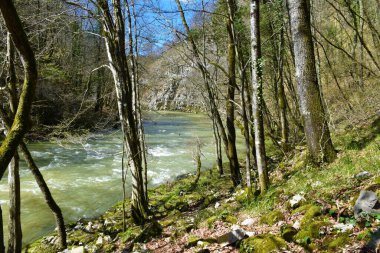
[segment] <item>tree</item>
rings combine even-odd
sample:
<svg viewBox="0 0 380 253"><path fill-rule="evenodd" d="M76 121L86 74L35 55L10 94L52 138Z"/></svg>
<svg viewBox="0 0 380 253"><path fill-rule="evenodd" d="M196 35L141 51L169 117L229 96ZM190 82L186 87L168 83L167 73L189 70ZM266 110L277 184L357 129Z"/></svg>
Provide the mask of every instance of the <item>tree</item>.
<svg viewBox="0 0 380 253"><path fill-rule="evenodd" d="M259 0L251 0L251 44L252 66L252 83L253 93L252 100L253 100L252 104L254 120L255 142L256 153L257 167L259 178L260 189L263 194L267 190L269 182L267 171L265 147L264 131L263 118L263 105L262 69L261 43L260 38L260 9Z"/></svg>
<svg viewBox="0 0 380 253"><path fill-rule="evenodd" d="M308 147L312 160L318 163L323 161L330 162L336 157L336 152L333 146L330 135L329 128L322 102L320 92L316 71L314 49L313 45L310 21L310 11L308 5L308 0L288 0L292 36L295 59L295 68L300 105L300 109L304 124L304 128Z"/></svg>
<svg viewBox="0 0 380 253"><path fill-rule="evenodd" d="M111 5L105 0L98 0L97 3L101 10L101 20L103 23L105 41L109 62L108 66L112 73L114 80L119 114L119 118L123 135L125 149L128 153L132 177L132 187L131 208L132 216L136 223L141 224L147 220L148 216L148 203L143 175L143 157L142 152L146 152L142 148L138 127L139 116L137 114L139 109L134 98L136 89L136 82L132 81L127 59L125 38L126 40L125 29L125 23L121 7L120 0L113 0Z"/></svg>
<svg viewBox="0 0 380 253"><path fill-rule="evenodd" d="M24 69L24 81L14 121L5 139L0 146L0 177L1 179L16 150L24 135L30 126L30 121L29 117L37 81L37 72L36 63L33 51L31 48L19 17L15 8L11 0L0 1L0 10L3 16L7 30L11 33L13 42L20 55Z"/></svg>

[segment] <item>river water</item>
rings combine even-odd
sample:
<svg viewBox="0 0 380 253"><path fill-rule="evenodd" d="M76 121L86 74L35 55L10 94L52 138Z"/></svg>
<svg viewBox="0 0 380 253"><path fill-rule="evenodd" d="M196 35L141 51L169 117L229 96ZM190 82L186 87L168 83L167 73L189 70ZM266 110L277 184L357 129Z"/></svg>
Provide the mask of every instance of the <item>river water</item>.
<svg viewBox="0 0 380 253"><path fill-rule="evenodd" d="M69 142L47 142L33 143L28 145L31 152L58 204L62 208L66 223L78 220L83 217L90 218L102 213L122 198L121 173L121 160L122 142L120 130L110 132L93 134L80 139ZM147 113L144 123L148 152L148 178L150 187L172 180L177 176L185 173L195 171L196 167L192 158L192 151L196 144L196 139L199 138L202 144L202 167L206 168L212 166L214 162L214 145L211 122L206 115L170 112ZM44 201L41 193L31 174L27 169L25 163L21 163L21 193L23 242L28 243L53 230L55 226L53 216ZM8 188L6 180L1 180L0 185L0 203L3 209L4 231L7 235L8 205Z"/></svg>

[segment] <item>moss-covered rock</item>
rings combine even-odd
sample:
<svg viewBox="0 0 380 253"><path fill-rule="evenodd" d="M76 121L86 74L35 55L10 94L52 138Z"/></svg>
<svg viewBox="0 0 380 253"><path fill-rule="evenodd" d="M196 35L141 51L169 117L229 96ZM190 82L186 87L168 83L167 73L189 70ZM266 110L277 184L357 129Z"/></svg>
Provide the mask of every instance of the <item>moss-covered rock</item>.
<svg viewBox="0 0 380 253"><path fill-rule="evenodd" d="M279 237L269 234L263 234L265 235L261 235L253 237L248 238L242 241L240 245L240 252L245 253L249 253L253 252L257 253L261 253L276 252L282 249L287 249L287 244L285 240Z"/></svg>
<svg viewBox="0 0 380 253"><path fill-rule="evenodd" d="M190 235L187 240L187 244L186 247L188 247L188 248L196 246L198 242L201 238L198 237L193 235Z"/></svg>
<svg viewBox="0 0 380 253"><path fill-rule="evenodd" d="M289 225L285 225L280 228L281 233L281 237L285 240L289 242L293 241L293 237L297 234L297 230L293 227Z"/></svg>
<svg viewBox="0 0 380 253"><path fill-rule="evenodd" d="M302 244L306 243L310 243L312 238L313 239L320 238L320 231L323 226L326 226L330 224L329 222L321 221L312 221L311 223L305 224L301 227L301 229L295 236L296 241Z"/></svg>
<svg viewBox="0 0 380 253"><path fill-rule="evenodd" d="M344 233L346 234L341 234L339 235L334 239L330 242L328 244L328 250L332 251L333 250L337 250L343 247L348 243L350 239L348 234Z"/></svg>
<svg viewBox="0 0 380 253"><path fill-rule="evenodd" d="M322 210L321 206L315 205L309 205L309 207L305 213L304 216L301 221L301 225L304 224L310 223L311 220L316 217L322 214Z"/></svg>
<svg viewBox="0 0 380 253"><path fill-rule="evenodd" d="M264 224L273 225L278 222L285 219L283 218L285 218L282 212L278 210L274 210L266 215L263 215L260 220L260 223Z"/></svg>

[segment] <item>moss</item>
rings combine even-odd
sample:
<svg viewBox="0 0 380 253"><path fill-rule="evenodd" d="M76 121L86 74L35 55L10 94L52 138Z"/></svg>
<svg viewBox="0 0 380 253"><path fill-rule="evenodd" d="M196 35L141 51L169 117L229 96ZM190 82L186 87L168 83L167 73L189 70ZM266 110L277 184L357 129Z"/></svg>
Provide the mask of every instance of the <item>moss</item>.
<svg viewBox="0 0 380 253"><path fill-rule="evenodd" d="M190 235L187 240L187 247L192 247L197 245L197 243L200 239L199 237L192 235Z"/></svg>
<svg viewBox="0 0 380 253"><path fill-rule="evenodd" d="M372 236L372 232L371 229L365 229L364 231L360 232L357 236L357 240L359 240L363 241L368 242L370 241Z"/></svg>
<svg viewBox="0 0 380 253"><path fill-rule="evenodd" d="M297 234L297 230L291 226L289 225L285 225L283 226L282 226L280 230L281 230L281 237L284 239L289 242L293 241L293 237Z"/></svg>
<svg viewBox="0 0 380 253"><path fill-rule="evenodd" d="M97 234L92 233L88 233L81 230L76 230L68 234L68 244L71 245L79 245L80 243L83 244L87 244L97 239Z"/></svg>
<svg viewBox="0 0 380 253"><path fill-rule="evenodd" d="M256 253L261 253L276 252L282 249L287 249L287 245L284 239L281 238L270 234L266 234L257 236L249 238L248 238L242 241L240 247L240 252L245 253L255 252Z"/></svg>
<svg viewBox="0 0 380 253"><path fill-rule="evenodd" d="M219 218L219 217L215 215L210 217L207 219L207 221L208 227L211 228L212 226Z"/></svg>
<svg viewBox="0 0 380 253"><path fill-rule="evenodd" d="M349 242L349 238L348 234L343 234L339 235L333 240L328 244L328 249L331 250L335 250L339 249L343 247Z"/></svg>
<svg viewBox="0 0 380 253"><path fill-rule="evenodd" d="M320 238L320 229L324 226L326 226L330 224L329 222L321 221L313 221L308 224L305 224L301 229L295 236L294 238L295 238L297 242L302 243L309 238L311 242L311 238L312 239Z"/></svg>
<svg viewBox="0 0 380 253"><path fill-rule="evenodd" d="M137 226L136 226L128 228L125 232L123 232L119 233L118 236L123 243L125 243L134 239L139 235L142 231L141 227Z"/></svg>
<svg viewBox="0 0 380 253"><path fill-rule="evenodd" d="M301 221L301 225L310 223L311 220L316 217L320 215L322 210L321 206L314 205L310 205L310 206L305 213L304 216Z"/></svg>
<svg viewBox="0 0 380 253"><path fill-rule="evenodd" d="M283 218L285 218L281 211L277 210L275 210L266 215L263 215L260 220L260 223L264 224L273 225L278 222L285 219Z"/></svg>
<svg viewBox="0 0 380 253"><path fill-rule="evenodd" d="M229 222L227 223L235 224L237 223L237 219L236 216L231 215L227 215L223 220L224 221Z"/></svg>

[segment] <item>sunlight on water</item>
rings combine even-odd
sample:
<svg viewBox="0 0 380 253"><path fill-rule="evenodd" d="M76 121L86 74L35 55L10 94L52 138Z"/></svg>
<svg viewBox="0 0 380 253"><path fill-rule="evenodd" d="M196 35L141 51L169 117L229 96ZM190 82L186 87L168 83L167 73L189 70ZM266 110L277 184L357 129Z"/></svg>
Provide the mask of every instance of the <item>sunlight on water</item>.
<svg viewBox="0 0 380 253"><path fill-rule="evenodd" d="M84 143L66 143L58 145L57 143L34 143L29 145L32 154L51 190L53 195L63 211L66 223L75 221L82 217L93 217L105 211L122 198L121 185L121 159L122 143L120 131L101 133L90 135ZM214 144L211 124L207 116L203 115L169 112L160 112L158 113L148 113L145 118L144 124L148 149L148 175L149 185L152 186L172 180L179 175L190 172L195 171L195 165L192 159L192 152L197 136L204 145L202 149L202 164L204 168L212 166L214 157ZM40 191L32 176L22 162L21 170L23 242L27 243L54 229L54 221L53 216L44 201ZM5 179L0 184L0 203L2 207L4 223L8 220L8 187ZM7 234L7 229L6 223L3 231ZM128 190L130 186L128 182Z"/></svg>

